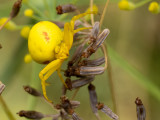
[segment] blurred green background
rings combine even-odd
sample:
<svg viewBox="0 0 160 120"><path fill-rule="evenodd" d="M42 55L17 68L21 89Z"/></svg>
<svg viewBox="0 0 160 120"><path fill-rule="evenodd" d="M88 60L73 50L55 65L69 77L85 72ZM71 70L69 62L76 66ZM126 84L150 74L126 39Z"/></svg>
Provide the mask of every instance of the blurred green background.
<svg viewBox="0 0 160 120"><path fill-rule="evenodd" d="M107 9L102 29L106 28L110 28L110 34L105 41L109 47L108 50L111 66L110 70L113 83L116 101L117 114L119 115L120 120L136 120L136 106L134 102L136 97L140 97L143 102L146 109L146 113L147 115L146 120L159 120L160 104L160 98L151 92L153 88L149 86L152 84L157 88L157 94L160 90L160 41L160 15L154 15L148 12L148 4L145 5L132 11L123 11L118 9L118 0L111 0ZM0 42L3 47L0 51L0 79L6 86L6 88L2 95L17 120L24 120L24 118L20 118L16 113L21 110L26 110L30 109L49 114L55 113L55 111L47 104L43 101L37 98L33 98L23 91L23 85L30 85L37 88L41 91L40 81L38 78L38 73L44 66L33 62L29 64L25 64L23 60L24 55L27 53L27 41L20 36L20 31L11 31L4 29L0 33ZM113 103L111 95L111 86L110 86L107 71L102 75L97 76L93 83L96 87L98 98L98 100L113 109ZM79 92L75 99L81 102L80 108L75 109L79 116L86 120L97 120L91 111L89 100L89 96L87 86L84 86ZM55 73L47 80L52 84L47 89L48 96L56 103L58 104L61 93L62 84ZM8 16L15 0L0 0L0 18ZM24 16L23 13L25 6L22 6L22 9L19 15L13 21L19 25L27 24L30 19ZM89 0L77 0L76 6L83 12L89 7ZM106 1L104 0L94 0L94 3L98 6L100 14L95 17L98 22ZM2 108L0 106L0 120L9 120ZM107 120L110 118L99 111L102 120ZM41 0L34 1L36 6L41 6ZM65 1L62 0L57 3L60 4L69 3L69 0ZM68 97L72 96L73 92L69 92ZM72 54L75 49L75 46L71 52ZM36 104L30 102L35 101L36 99ZM101 54L100 50L97 56ZM67 66L63 65L64 69Z"/></svg>

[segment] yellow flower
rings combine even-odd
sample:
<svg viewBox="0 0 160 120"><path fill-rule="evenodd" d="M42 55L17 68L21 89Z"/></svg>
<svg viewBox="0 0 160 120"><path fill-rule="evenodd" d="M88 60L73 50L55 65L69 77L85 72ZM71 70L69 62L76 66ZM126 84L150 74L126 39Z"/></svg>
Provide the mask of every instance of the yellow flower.
<svg viewBox="0 0 160 120"><path fill-rule="evenodd" d="M151 13L156 14L158 14L160 10L159 4L156 2L151 2L148 9Z"/></svg>
<svg viewBox="0 0 160 120"><path fill-rule="evenodd" d="M92 11L96 11L94 12L98 13L98 7L95 5L94 4L91 11L91 7L90 7L85 11L87 12ZM90 21L91 17L91 15L86 15L84 18L85 20Z"/></svg>
<svg viewBox="0 0 160 120"><path fill-rule="evenodd" d="M4 27L9 30L16 30L17 26L14 22L10 20ZM8 18L6 17L4 17L0 19L0 25L2 25L6 22Z"/></svg>
<svg viewBox="0 0 160 120"><path fill-rule="evenodd" d="M135 8L135 4L131 2L130 2L127 0L121 0L118 4L119 8L122 10L133 10Z"/></svg>
<svg viewBox="0 0 160 120"><path fill-rule="evenodd" d="M31 28L28 26L26 26L22 28L20 33L22 37L26 38L27 39L29 35L29 33Z"/></svg>
<svg viewBox="0 0 160 120"><path fill-rule="evenodd" d="M24 62L26 63L30 63L32 60L32 58L30 54L26 54L24 58Z"/></svg>
<svg viewBox="0 0 160 120"><path fill-rule="evenodd" d="M34 14L32 9L27 9L24 11L24 15L28 17L32 17L33 15Z"/></svg>

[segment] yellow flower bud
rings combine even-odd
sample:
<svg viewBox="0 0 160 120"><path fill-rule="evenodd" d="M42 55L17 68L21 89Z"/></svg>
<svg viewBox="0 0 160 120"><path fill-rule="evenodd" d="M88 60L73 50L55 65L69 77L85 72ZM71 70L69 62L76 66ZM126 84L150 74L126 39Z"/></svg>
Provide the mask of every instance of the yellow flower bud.
<svg viewBox="0 0 160 120"><path fill-rule="evenodd" d="M135 4L131 2L130 2L127 0L121 0L118 4L119 8L122 10L133 10L135 8Z"/></svg>
<svg viewBox="0 0 160 120"><path fill-rule="evenodd" d="M97 14L98 12L98 7L95 5L94 4L91 11L91 7L89 7L86 11L86 12L95 11ZM90 15L86 15L84 18L85 20L90 21L91 19L91 15L89 14Z"/></svg>
<svg viewBox="0 0 160 120"><path fill-rule="evenodd" d="M151 13L156 14L158 14L160 10L159 4L156 2L151 2L148 9Z"/></svg>
<svg viewBox="0 0 160 120"><path fill-rule="evenodd" d="M31 9L27 9L24 11L24 15L28 17L32 17L33 15L33 10Z"/></svg>
<svg viewBox="0 0 160 120"><path fill-rule="evenodd" d="M20 32L21 36L27 39L28 39L29 33L31 28L28 26L26 26L22 28Z"/></svg>
<svg viewBox="0 0 160 120"><path fill-rule="evenodd" d="M26 54L24 58L24 62L26 63L30 63L32 60L32 58L30 54Z"/></svg>
<svg viewBox="0 0 160 120"><path fill-rule="evenodd" d="M14 22L10 20L4 27L9 30L16 30L17 26ZM2 25L6 22L8 18L6 17L2 18L0 20L0 25Z"/></svg>

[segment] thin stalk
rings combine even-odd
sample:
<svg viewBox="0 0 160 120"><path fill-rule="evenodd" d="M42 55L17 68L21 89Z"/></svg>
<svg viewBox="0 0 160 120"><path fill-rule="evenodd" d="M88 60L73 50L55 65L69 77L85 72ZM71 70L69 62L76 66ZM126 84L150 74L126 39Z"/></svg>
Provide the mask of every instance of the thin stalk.
<svg viewBox="0 0 160 120"><path fill-rule="evenodd" d="M103 22L106 12L109 2L109 0L107 0L104 8L103 11L100 21L100 28L101 30L101 26Z"/></svg>
<svg viewBox="0 0 160 120"><path fill-rule="evenodd" d="M6 103L2 96L0 96L0 103L1 103L4 110L10 120L16 120L10 110L6 104Z"/></svg>
<svg viewBox="0 0 160 120"><path fill-rule="evenodd" d="M31 26L33 25L29 24L31 25L18 25L16 28L16 30L19 30L26 26L32 27Z"/></svg>
<svg viewBox="0 0 160 120"><path fill-rule="evenodd" d="M71 99L72 101L74 99L78 92L80 88L77 88L74 93Z"/></svg>
<svg viewBox="0 0 160 120"><path fill-rule="evenodd" d="M49 18L51 18L51 11L48 4L47 0L43 0L43 3L45 8L48 12L49 14Z"/></svg>
<svg viewBox="0 0 160 120"><path fill-rule="evenodd" d="M43 19L37 16L33 15L34 16L29 17L37 21L42 21ZM46 19L45 18L45 20L46 20Z"/></svg>
<svg viewBox="0 0 160 120"><path fill-rule="evenodd" d="M53 8L51 7L50 9L52 18L53 20L56 16L57 15L56 12L57 0L52 0L52 4Z"/></svg>
<svg viewBox="0 0 160 120"><path fill-rule="evenodd" d="M91 21L92 27L94 24L94 16L95 15L91 14ZM93 10L93 0L90 0L90 8L92 12Z"/></svg>
<svg viewBox="0 0 160 120"><path fill-rule="evenodd" d="M135 8L136 8L140 7L149 2L153 0L142 0L144 1L140 1L140 2L136 4Z"/></svg>
<svg viewBox="0 0 160 120"><path fill-rule="evenodd" d="M110 61L110 60L109 58L107 62L108 66L108 69L107 69L109 81L110 91L111 89L111 95L113 103L113 108L115 113L117 113L117 105L115 92L114 85L112 77L112 67ZM106 52L108 56L108 51L106 46Z"/></svg>
<svg viewBox="0 0 160 120"><path fill-rule="evenodd" d="M41 17L43 18L47 18L46 17L43 13L44 12L42 12L38 9L28 2L26 3L25 4L30 8Z"/></svg>
<svg viewBox="0 0 160 120"><path fill-rule="evenodd" d="M13 18L11 17L9 17L5 22L5 23L0 26L0 32L4 26Z"/></svg>
<svg viewBox="0 0 160 120"><path fill-rule="evenodd" d="M105 65L104 69L107 69L108 65L108 64L107 51L105 50L107 50L104 44L102 44L101 48L104 54L105 58Z"/></svg>
<svg viewBox="0 0 160 120"><path fill-rule="evenodd" d="M136 82L144 88L151 94L160 101L160 90L156 85L151 82L152 80L149 79L142 74L135 68L126 61L121 57L120 57L116 51L114 51L108 44L108 51L111 61L115 62L117 64L124 70L134 78L135 82Z"/></svg>

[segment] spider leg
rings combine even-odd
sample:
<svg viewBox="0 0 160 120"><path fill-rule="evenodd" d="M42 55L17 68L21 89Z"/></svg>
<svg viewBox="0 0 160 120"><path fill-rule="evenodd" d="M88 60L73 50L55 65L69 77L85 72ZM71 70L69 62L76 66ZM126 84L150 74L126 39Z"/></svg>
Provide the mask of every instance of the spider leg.
<svg viewBox="0 0 160 120"><path fill-rule="evenodd" d="M85 27L79 28L75 30L72 29L70 23L65 23L64 28L64 39L63 40L65 44L68 48L69 51L73 43L73 37L74 33L76 33L82 30L88 29L92 29L92 27Z"/></svg>
<svg viewBox="0 0 160 120"><path fill-rule="evenodd" d="M57 72L60 79L65 86L67 88L68 88L67 83L66 85L65 81L62 76L60 72L61 70L62 69L58 68Z"/></svg>
<svg viewBox="0 0 160 120"><path fill-rule="evenodd" d="M74 33L71 27L70 23L65 23L64 28L64 39L63 39L66 46L67 46L67 47L69 51L71 47L73 42L73 37Z"/></svg>
<svg viewBox="0 0 160 120"><path fill-rule="evenodd" d="M52 101L48 99L46 92L46 85L47 85L45 81L51 76L53 72L54 72L61 66L62 62L60 59L56 59L58 60L55 60L50 63L39 73L39 77L41 80L42 89L43 93L44 96L47 101L52 102Z"/></svg>
<svg viewBox="0 0 160 120"><path fill-rule="evenodd" d="M72 29L74 29L74 25L75 21L79 19L80 18L81 18L87 15L88 14L97 14L97 12L95 11L88 11L90 12L86 12L73 17L70 23L71 23Z"/></svg>
<svg viewBox="0 0 160 120"><path fill-rule="evenodd" d="M75 30L74 29L74 33L76 33L83 30L88 29L92 29L92 27L81 27L83 28L79 28Z"/></svg>

